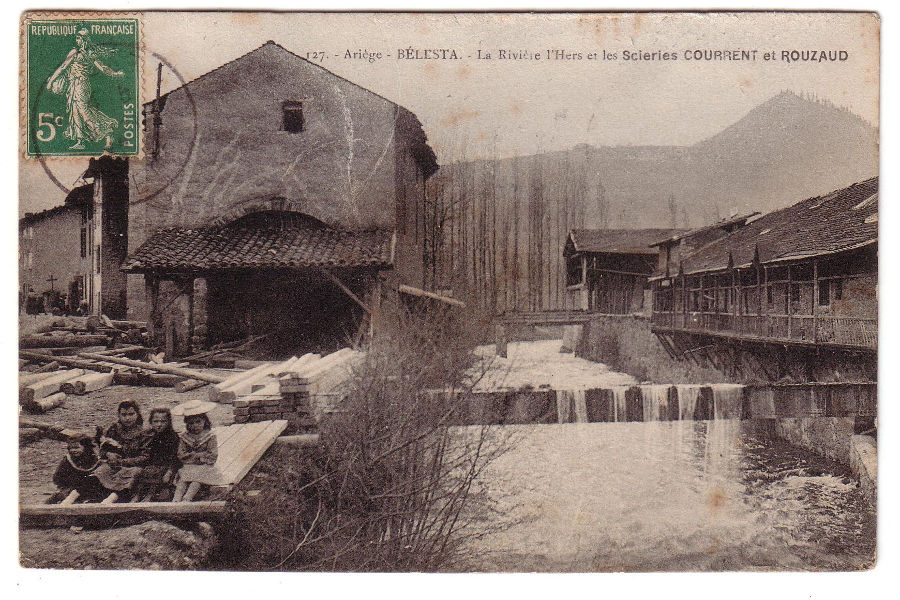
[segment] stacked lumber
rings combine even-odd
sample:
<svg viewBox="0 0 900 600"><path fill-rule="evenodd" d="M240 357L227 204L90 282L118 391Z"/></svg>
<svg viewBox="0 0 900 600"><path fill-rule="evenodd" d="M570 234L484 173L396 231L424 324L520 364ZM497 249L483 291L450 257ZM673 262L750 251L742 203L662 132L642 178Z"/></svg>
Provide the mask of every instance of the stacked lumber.
<svg viewBox="0 0 900 600"><path fill-rule="evenodd" d="M301 365L279 378L276 384L271 384L244 398L235 401L235 422L255 422L271 419L283 419L289 422L288 431L293 433L315 430L321 414L335 408L342 396L342 389L351 375L353 368L364 355L346 348Z"/></svg>
<svg viewBox="0 0 900 600"><path fill-rule="evenodd" d="M249 370L238 373L211 387L209 393L210 401L224 403L231 403L238 398L249 394L264 387L269 384L276 381L278 377L288 372L297 365L303 365L318 358L318 355L308 354L300 358L294 357L283 362L265 363Z"/></svg>
<svg viewBox="0 0 900 600"><path fill-rule="evenodd" d="M234 418L236 423L260 422L274 419L287 421L294 426L301 420L309 420L308 411L291 400L282 398L280 390L280 378L307 369L324 360L320 355L308 353L298 359L294 358L281 364L275 369L270 368L258 372L266 374L262 377L258 376L237 383L231 389L242 393L233 400L234 408Z"/></svg>

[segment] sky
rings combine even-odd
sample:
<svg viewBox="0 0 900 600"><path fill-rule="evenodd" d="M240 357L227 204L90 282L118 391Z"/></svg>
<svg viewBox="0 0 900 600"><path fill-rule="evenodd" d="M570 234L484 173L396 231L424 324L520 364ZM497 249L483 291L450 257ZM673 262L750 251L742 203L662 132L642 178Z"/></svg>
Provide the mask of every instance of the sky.
<svg viewBox="0 0 900 600"><path fill-rule="evenodd" d="M145 99L150 99L159 55L175 69L163 69L162 92L201 75L272 40L302 56L326 55L320 65L411 110L418 116L441 163L484 156L509 156L564 149L583 143L595 145L690 145L717 133L761 103L785 89L811 94L845 107L877 127L878 119L878 21L866 13L604 14L374 14L184 13L155 12L143 14ZM71 188L85 168L87 161L51 160L44 165L24 160L20 169L20 214L61 204L65 193L47 176L48 169L64 188ZM783 50L847 51L846 61L787 62L781 59ZM685 54L707 51L756 51L756 61L686 60ZM457 60L409 59L410 50L454 50ZM526 59L500 59L500 51L525 53ZM382 53L376 60L352 57L354 52ZM625 60L627 54L650 53L651 59ZM547 52L567 54L566 58L548 60ZM676 60L658 60L662 53L677 56ZM616 55L616 60L602 60L603 52ZM764 60L765 52L773 52L778 60Z"/></svg>

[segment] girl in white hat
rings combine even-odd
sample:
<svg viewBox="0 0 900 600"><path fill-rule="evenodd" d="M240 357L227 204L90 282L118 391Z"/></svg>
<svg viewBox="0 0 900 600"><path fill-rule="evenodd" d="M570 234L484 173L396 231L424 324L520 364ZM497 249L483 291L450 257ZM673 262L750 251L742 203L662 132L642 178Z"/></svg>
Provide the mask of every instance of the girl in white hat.
<svg viewBox="0 0 900 600"><path fill-rule="evenodd" d="M215 407L214 403L201 401L191 401L177 407L173 410L173 414L181 414L184 418L186 431L180 434L177 457L183 464L208 465L214 465L218 456L217 441L207 414ZM188 485L182 480L177 483L174 494L173 501L191 501L198 491L201 484L197 482L192 482Z"/></svg>

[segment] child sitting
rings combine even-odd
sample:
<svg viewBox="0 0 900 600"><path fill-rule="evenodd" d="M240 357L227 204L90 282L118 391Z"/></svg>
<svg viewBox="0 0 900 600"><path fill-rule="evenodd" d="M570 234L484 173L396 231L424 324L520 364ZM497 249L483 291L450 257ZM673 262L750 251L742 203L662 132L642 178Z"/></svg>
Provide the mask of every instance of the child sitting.
<svg viewBox="0 0 900 600"><path fill-rule="evenodd" d="M179 445L177 455L178 460L187 465L214 465L218 457L217 441L207 414L216 406L212 402L192 401L176 407L174 413L184 415L186 431L179 436ZM200 486L200 482L191 482L189 486L185 481L180 480L176 486L173 501L191 501L197 493Z"/></svg>
<svg viewBox="0 0 900 600"><path fill-rule="evenodd" d="M105 496L105 491L96 478L91 476L100 464L99 458L95 450L92 438L87 435L81 435L75 438L68 440L66 456L57 467L52 479L58 489L46 502L51 503L71 504L80 499L84 501L99 500Z"/></svg>
<svg viewBox="0 0 900 600"><path fill-rule="evenodd" d="M119 403L117 411L118 420L105 429L100 440L100 452L101 464L93 474L110 493L102 503L112 503L118 500L120 494L130 493L132 487L141 471L141 466L148 460L143 451L145 435L142 416L136 402L132 400L125 400Z"/></svg>
<svg viewBox="0 0 900 600"><path fill-rule="evenodd" d="M171 490L169 485L180 466L177 456L179 444L179 438L172 426L172 417L171 412L168 408L158 407L151 410L149 416L150 427L145 433L145 439L143 449L143 454L146 458L143 468L137 479L134 501L151 501L149 500L165 501L171 498Z"/></svg>

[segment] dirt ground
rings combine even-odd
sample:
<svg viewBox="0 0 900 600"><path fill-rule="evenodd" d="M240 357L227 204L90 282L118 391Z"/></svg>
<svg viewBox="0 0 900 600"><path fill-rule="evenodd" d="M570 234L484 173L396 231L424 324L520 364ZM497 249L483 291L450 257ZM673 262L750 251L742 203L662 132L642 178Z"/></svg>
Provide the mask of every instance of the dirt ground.
<svg viewBox="0 0 900 600"><path fill-rule="evenodd" d="M166 523L153 521L110 530L46 529L20 529L20 561L23 567L41 568L189 569L199 567L214 544L214 537L209 530L187 531ZM116 385L84 396L70 395L63 406L42 415L22 414L27 418L69 428L88 428L96 425L105 426L115 421L117 404L126 397L137 401L145 418L154 406L173 407L188 400L208 398L208 386L178 394L173 388L124 386ZM65 452L65 444L61 441L41 439L21 446L19 452L19 497L22 504L43 503L55 489L50 478ZM213 426L233 423L232 406L218 405L210 415ZM177 430L183 430L183 421L176 416L174 425ZM233 372L225 370L207 370L225 376Z"/></svg>

